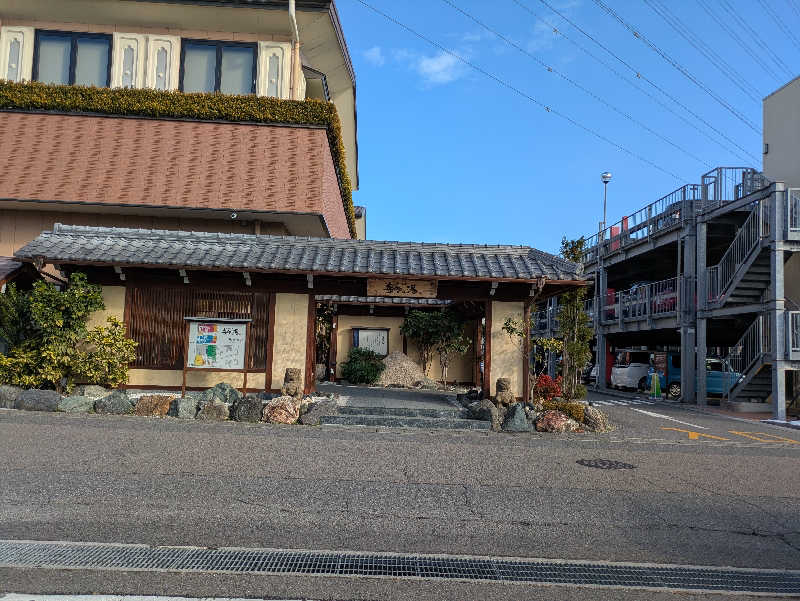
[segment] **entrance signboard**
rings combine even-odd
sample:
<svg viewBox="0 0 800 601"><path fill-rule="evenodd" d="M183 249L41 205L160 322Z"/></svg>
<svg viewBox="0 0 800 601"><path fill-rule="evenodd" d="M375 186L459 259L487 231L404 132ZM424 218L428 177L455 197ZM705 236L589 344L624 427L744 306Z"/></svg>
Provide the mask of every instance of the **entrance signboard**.
<svg viewBox="0 0 800 601"><path fill-rule="evenodd" d="M247 378L246 359L248 354L250 319L227 319L196 317L186 317L186 339L182 394L185 394L187 369L218 371L244 372L243 391L246 391Z"/></svg>
<svg viewBox="0 0 800 601"><path fill-rule="evenodd" d="M422 298L437 298L437 280L419 280L400 278L394 278L380 279L374 278L367 281L367 296L374 296L399 297Z"/></svg>

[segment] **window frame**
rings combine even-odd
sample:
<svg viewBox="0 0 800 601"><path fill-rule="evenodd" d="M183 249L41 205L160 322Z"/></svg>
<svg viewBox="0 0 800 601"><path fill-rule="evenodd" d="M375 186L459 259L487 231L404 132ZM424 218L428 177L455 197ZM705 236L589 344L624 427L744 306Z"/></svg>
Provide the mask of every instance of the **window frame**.
<svg viewBox="0 0 800 601"><path fill-rule="evenodd" d="M215 83L214 90L210 92L189 92L192 93L222 93L220 90L221 83L222 51L224 46L244 48L248 48L253 50L252 82L251 91L245 95L255 95L257 89L258 67L258 44L251 42L243 42L189 38L181 38L180 49L180 57L179 78L178 87L179 91L184 92L185 58L187 44L195 44L215 47L216 51L215 78Z"/></svg>
<svg viewBox="0 0 800 601"><path fill-rule="evenodd" d="M88 39L102 39L107 41L109 45L108 58L106 72L106 84L100 87L109 88L111 83L111 74L113 59L114 46L112 34L84 32L43 29L37 28L34 32L34 46L32 72L31 79L34 81L39 81L39 64L40 44L41 34L50 35L58 35L70 38L69 75L67 85L75 85L75 79L77 64L77 46L79 38Z"/></svg>

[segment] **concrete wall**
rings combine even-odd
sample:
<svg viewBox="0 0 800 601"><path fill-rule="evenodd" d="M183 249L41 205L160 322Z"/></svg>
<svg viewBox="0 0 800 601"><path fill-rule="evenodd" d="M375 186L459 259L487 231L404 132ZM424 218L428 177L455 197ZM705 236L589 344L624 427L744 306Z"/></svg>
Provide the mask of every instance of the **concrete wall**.
<svg viewBox="0 0 800 601"><path fill-rule="evenodd" d="M107 326L107 317L112 316L117 317L120 321L124 321L125 300L126 288L123 286L102 286L102 295L105 306L105 310L95 312L91 314L86 325L90 328L98 326Z"/></svg>
<svg viewBox="0 0 800 601"><path fill-rule="evenodd" d="M522 302L493 302L491 304L491 348L490 395L496 395L496 379L502 377L511 379L511 389L516 397L521 397L523 393L523 359L518 347L502 329L505 320L510 317L521 321L523 317L524 306Z"/></svg>
<svg viewBox="0 0 800 601"><path fill-rule="evenodd" d="M789 258L784 265L784 297L793 301L796 305L800 306L800 253L791 253ZM787 311L794 308L787 305Z"/></svg>
<svg viewBox="0 0 800 601"><path fill-rule="evenodd" d="M389 352L403 352L403 338L400 328L404 320L402 316L393 317L385 316L359 316L339 315L338 320L337 335L336 374L337 378L341 377L341 364L345 362L352 347L353 335L353 328L359 327L382 328L389 328ZM453 381L461 383L473 383L474 347L472 344L465 354L459 357L454 357L448 370L448 381ZM428 376L436 380L441 379L441 366L437 355L432 362ZM407 353L409 357L421 366L420 358L418 349L412 341L407 342ZM465 333L473 342L476 323L466 324Z"/></svg>
<svg viewBox="0 0 800 601"><path fill-rule="evenodd" d="M111 212L112 208L88 212L31 210L0 209L0 256L13 256L14 252L37 237L43 231L51 231L55 223L77 225L194 231L253 234L255 230L254 222L250 222L243 226L241 222L226 220L214 220L187 218L174 218L116 214ZM260 234L286 235L288 232L283 224L275 223L261 223Z"/></svg>
<svg viewBox="0 0 800 601"><path fill-rule="evenodd" d="M279 389L282 385L286 368L299 368L305 378L307 341L308 303L309 296L305 294L276 294L273 354L272 388Z"/></svg>
<svg viewBox="0 0 800 601"><path fill-rule="evenodd" d="M800 78L796 78L763 100L763 142L768 145L768 152L763 155L763 171L768 178L774 181L782 181L793 187L800 187L800 162L797 157L800 152Z"/></svg>
<svg viewBox="0 0 800 601"><path fill-rule="evenodd" d="M162 370L130 369L128 383L130 387L146 386L180 387L182 383L182 370ZM187 388L208 388L222 382L227 383L240 390L243 383L243 372L211 372L198 369L187 371ZM265 373L248 373L247 385L248 389L264 390Z"/></svg>

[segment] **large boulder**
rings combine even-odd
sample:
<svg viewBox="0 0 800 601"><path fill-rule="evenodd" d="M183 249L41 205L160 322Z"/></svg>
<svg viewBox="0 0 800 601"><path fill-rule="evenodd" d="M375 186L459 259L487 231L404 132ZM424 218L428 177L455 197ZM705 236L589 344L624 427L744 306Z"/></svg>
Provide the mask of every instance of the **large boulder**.
<svg viewBox="0 0 800 601"><path fill-rule="evenodd" d="M134 413L139 416L148 416L163 417L167 415L174 397L171 395L143 395L138 400L136 404Z"/></svg>
<svg viewBox="0 0 800 601"><path fill-rule="evenodd" d="M195 395L201 408L209 403L223 403L229 406L234 405L242 396L237 390L227 383L223 382L212 387Z"/></svg>
<svg viewBox="0 0 800 601"><path fill-rule="evenodd" d="M19 396L23 391L21 387L6 385L0 385L0 408L12 409L16 407L16 403Z"/></svg>
<svg viewBox="0 0 800 601"><path fill-rule="evenodd" d="M299 419L299 423L306 425L319 425L322 417L325 416L338 414L338 406L336 402L331 400L317 402L310 406L307 412L304 413Z"/></svg>
<svg viewBox="0 0 800 601"><path fill-rule="evenodd" d="M513 404L516 400L512 391L511 390L511 380L508 378L498 378L496 382L496 391L495 400L498 405L507 406Z"/></svg>
<svg viewBox="0 0 800 601"><path fill-rule="evenodd" d="M93 411L96 398L80 395L73 395L68 397L64 397L60 402L58 406L58 411L74 413L87 413Z"/></svg>
<svg viewBox="0 0 800 601"><path fill-rule="evenodd" d="M613 427L610 422L607 414L596 408L591 406L586 406L584 409L584 424L587 429L593 432L607 432L613 430Z"/></svg>
<svg viewBox="0 0 800 601"><path fill-rule="evenodd" d="M104 397L108 395L111 392L102 386L91 384L77 385L72 392L73 395L78 396L83 396L96 399Z"/></svg>
<svg viewBox="0 0 800 601"><path fill-rule="evenodd" d="M230 415L235 421L256 423L261 420L263 409L263 403L260 397L256 395L248 394L237 402L233 407Z"/></svg>
<svg viewBox="0 0 800 601"><path fill-rule="evenodd" d="M263 410L262 416L262 420L272 423L293 424L299 419L299 404L295 402L295 398L288 396L282 396L269 401Z"/></svg>
<svg viewBox="0 0 800 601"><path fill-rule="evenodd" d="M572 432L576 432L582 429L581 424L559 411L555 410L547 410L540 414L536 422L536 430L542 432L552 432L557 433Z"/></svg>
<svg viewBox="0 0 800 601"><path fill-rule="evenodd" d="M22 391L17 398L16 405L17 409L32 411L56 411L61 400L61 396L58 392L51 390L30 389Z"/></svg>
<svg viewBox="0 0 800 601"><path fill-rule="evenodd" d="M227 404L220 402L211 402L202 406L196 416L196 420L207 421L226 421L229 417L229 410Z"/></svg>
<svg viewBox="0 0 800 601"><path fill-rule="evenodd" d="M134 406L131 400L125 392L120 390L116 390L110 394L95 401L94 408L95 412L99 414L109 414L122 415L132 413Z"/></svg>
<svg viewBox="0 0 800 601"><path fill-rule="evenodd" d="M418 364L405 354L396 350L384 357L382 361L384 368L377 381L377 385L387 387L402 387L409 388L414 386L415 382L422 380L425 376Z"/></svg>
<svg viewBox="0 0 800 601"><path fill-rule="evenodd" d="M183 397L177 397L172 400L169 408L168 415L174 417L182 419L194 419L198 410L198 399L196 394L192 393L188 393Z"/></svg>
<svg viewBox="0 0 800 601"><path fill-rule="evenodd" d="M502 430L506 432L529 432L531 428L526 416L526 412L523 403L515 403L509 407L502 425Z"/></svg>

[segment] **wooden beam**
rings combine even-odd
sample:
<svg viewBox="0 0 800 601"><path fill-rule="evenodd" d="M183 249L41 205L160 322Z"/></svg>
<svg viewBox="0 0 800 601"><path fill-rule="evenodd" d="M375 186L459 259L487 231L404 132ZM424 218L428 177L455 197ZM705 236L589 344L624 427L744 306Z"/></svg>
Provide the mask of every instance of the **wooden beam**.
<svg viewBox="0 0 800 601"><path fill-rule="evenodd" d="M484 359L483 384L484 398L489 398L491 390L491 348L492 312L492 301L485 301L486 308L485 315L485 350Z"/></svg>
<svg viewBox="0 0 800 601"><path fill-rule="evenodd" d="M330 336L329 355L329 363L328 367L329 373L329 381L335 382L336 374L336 363L338 343L338 314L334 313L332 317L332 324Z"/></svg>
<svg viewBox="0 0 800 601"><path fill-rule="evenodd" d="M523 402L528 402L530 398L530 362L531 342L530 335L531 305L532 299L528 298L524 303L523 320L523 330L524 334L523 347Z"/></svg>
<svg viewBox="0 0 800 601"><path fill-rule="evenodd" d="M266 359L265 372L265 388L264 392L268 392L272 387L272 380L275 333L275 316L276 294L270 294L268 303L267 346L265 355Z"/></svg>
<svg viewBox="0 0 800 601"><path fill-rule="evenodd" d="M316 316L316 300L313 294L308 294L307 340L304 394L309 394L315 390L315 374L316 334L315 320Z"/></svg>

